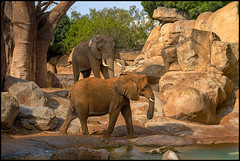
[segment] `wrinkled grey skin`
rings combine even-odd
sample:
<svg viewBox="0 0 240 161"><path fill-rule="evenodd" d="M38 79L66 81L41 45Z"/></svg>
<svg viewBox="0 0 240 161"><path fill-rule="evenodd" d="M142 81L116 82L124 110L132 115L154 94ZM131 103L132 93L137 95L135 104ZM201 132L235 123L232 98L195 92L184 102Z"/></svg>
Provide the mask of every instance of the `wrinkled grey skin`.
<svg viewBox="0 0 240 161"><path fill-rule="evenodd" d="M94 76L100 78L100 70L105 79L113 78L114 76L114 70L115 52L115 48L114 50L115 45L113 40L111 37L100 35L96 35L98 36L94 36L91 40L86 40L82 42L75 47L74 48L70 56L72 55L72 62L74 78L74 83L79 80L80 72L82 73L84 78L89 78L92 69ZM71 60L67 62L71 63Z"/></svg>

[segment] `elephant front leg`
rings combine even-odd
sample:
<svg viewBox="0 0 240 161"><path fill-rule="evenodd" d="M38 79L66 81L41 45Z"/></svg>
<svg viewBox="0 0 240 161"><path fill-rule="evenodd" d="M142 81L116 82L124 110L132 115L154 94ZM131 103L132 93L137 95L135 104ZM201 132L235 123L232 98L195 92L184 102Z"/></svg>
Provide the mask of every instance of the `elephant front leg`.
<svg viewBox="0 0 240 161"><path fill-rule="evenodd" d="M110 113L109 114L109 124L107 129L104 135L103 134L103 138L108 139L110 134L113 132L117 119L120 112L119 110L116 110Z"/></svg>
<svg viewBox="0 0 240 161"><path fill-rule="evenodd" d="M123 108L122 107L121 113L123 116L125 120L128 133L127 139L128 138L136 138L136 136L133 132L132 116L131 111L130 104L128 104L128 105Z"/></svg>
<svg viewBox="0 0 240 161"><path fill-rule="evenodd" d="M96 58L91 54L87 55L89 56L89 60L91 68L95 77L102 78L100 77L101 65L101 60L100 60Z"/></svg>
<svg viewBox="0 0 240 161"><path fill-rule="evenodd" d="M91 68L90 70L84 71L81 72L83 76L83 78L88 78L89 77L91 73Z"/></svg>
<svg viewBox="0 0 240 161"><path fill-rule="evenodd" d="M104 79L109 79L110 77L109 78L108 68L103 66L101 67L101 71L104 77Z"/></svg>

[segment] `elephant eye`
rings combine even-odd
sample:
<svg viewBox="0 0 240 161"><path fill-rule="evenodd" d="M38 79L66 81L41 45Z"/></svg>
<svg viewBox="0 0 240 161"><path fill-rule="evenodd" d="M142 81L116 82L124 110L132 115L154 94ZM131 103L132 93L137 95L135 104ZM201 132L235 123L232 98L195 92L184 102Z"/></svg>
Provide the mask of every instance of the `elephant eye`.
<svg viewBox="0 0 240 161"><path fill-rule="evenodd" d="M147 87L147 85L145 85L142 89L143 92Z"/></svg>

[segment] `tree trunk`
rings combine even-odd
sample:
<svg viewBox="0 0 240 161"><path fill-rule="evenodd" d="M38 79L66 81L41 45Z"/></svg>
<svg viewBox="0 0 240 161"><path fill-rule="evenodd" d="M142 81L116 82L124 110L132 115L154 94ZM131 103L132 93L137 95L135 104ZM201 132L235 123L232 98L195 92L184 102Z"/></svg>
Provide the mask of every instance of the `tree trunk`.
<svg viewBox="0 0 240 161"><path fill-rule="evenodd" d="M62 17L72 5L76 1L66 1L60 2L57 6L53 8L51 12L42 14L46 9L41 10L38 5L35 9L35 1L13 1L12 4L12 18L11 18L13 26L14 34L15 47L13 51L12 58L8 59L8 61L12 59L9 72L11 76L31 81L35 81L40 87L47 87L47 51L54 31L58 23Z"/></svg>
<svg viewBox="0 0 240 161"><path fill-rule="evenodd" d="M6 57L5 48L5 44L3 36L3 23L1 23L1 92L3 91L4 85L4 80L6 73ZM1 22L3 22L4 9L5 5L5 1L1 1Z"/></svg>
<svg viewBox="0 0 240 161"><path fill-rule="evenodd" d="M10 65L12 61L12 58L14 46L14 35L12 21L12 1L5 1L5 5L3 21L3 34L5 46L6 60L6 75L9 75L10 71Z"/></svg>
<svg viewBox="0 0 240 161"><path fill-rule="evenodd" d="M35 76L33 72L35 67L32 63L32 60L34 48L34 39L36 32L34 26L36 25L35 6L35 2L33 1L14 1L13 3L12 1L13 11L13 19L12 21L14 25L14 30L15 34L14 37L15 43L15 47L13 52L13 56L10 71L10 75L15 77L20 78L31 81L33 80L34 81Z"/></svg>
<svg viewBox="0 0 240 161"><path fill-rule="evenodd" d="M40 87L45 88L47 87L47 52L53 33L58 23L67 11L75 2L76 1L61 1L57 6L52 9L50 13L46 13L41 19L39 23L37 33L36 52L36 82Z"/></svg>

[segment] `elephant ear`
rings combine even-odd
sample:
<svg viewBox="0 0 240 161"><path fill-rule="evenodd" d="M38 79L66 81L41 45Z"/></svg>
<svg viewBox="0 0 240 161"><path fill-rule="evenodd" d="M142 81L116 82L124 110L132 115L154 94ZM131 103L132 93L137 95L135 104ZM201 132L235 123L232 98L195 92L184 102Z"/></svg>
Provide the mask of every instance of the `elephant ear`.
<svg viewBox="0 0 240 161"><path fill-rule="evenodd" d="M139 100L139 97L137 88L137 84L133 78L132 80L132 77L128 75L120 75L118 79L115 81L114 86L116 91L121 95L123 95L130 99L135 101Z"/></svg>
<svg viewBox="0 0 240 161"><path fill-rule="evenodd" d="M90 50L90 53L98 59L102 59L102 55L100 51L101 51L102 45L103 47L105 40L104 42L104 38L98 35L94 37L90 40L88 45Z"/></svg>

